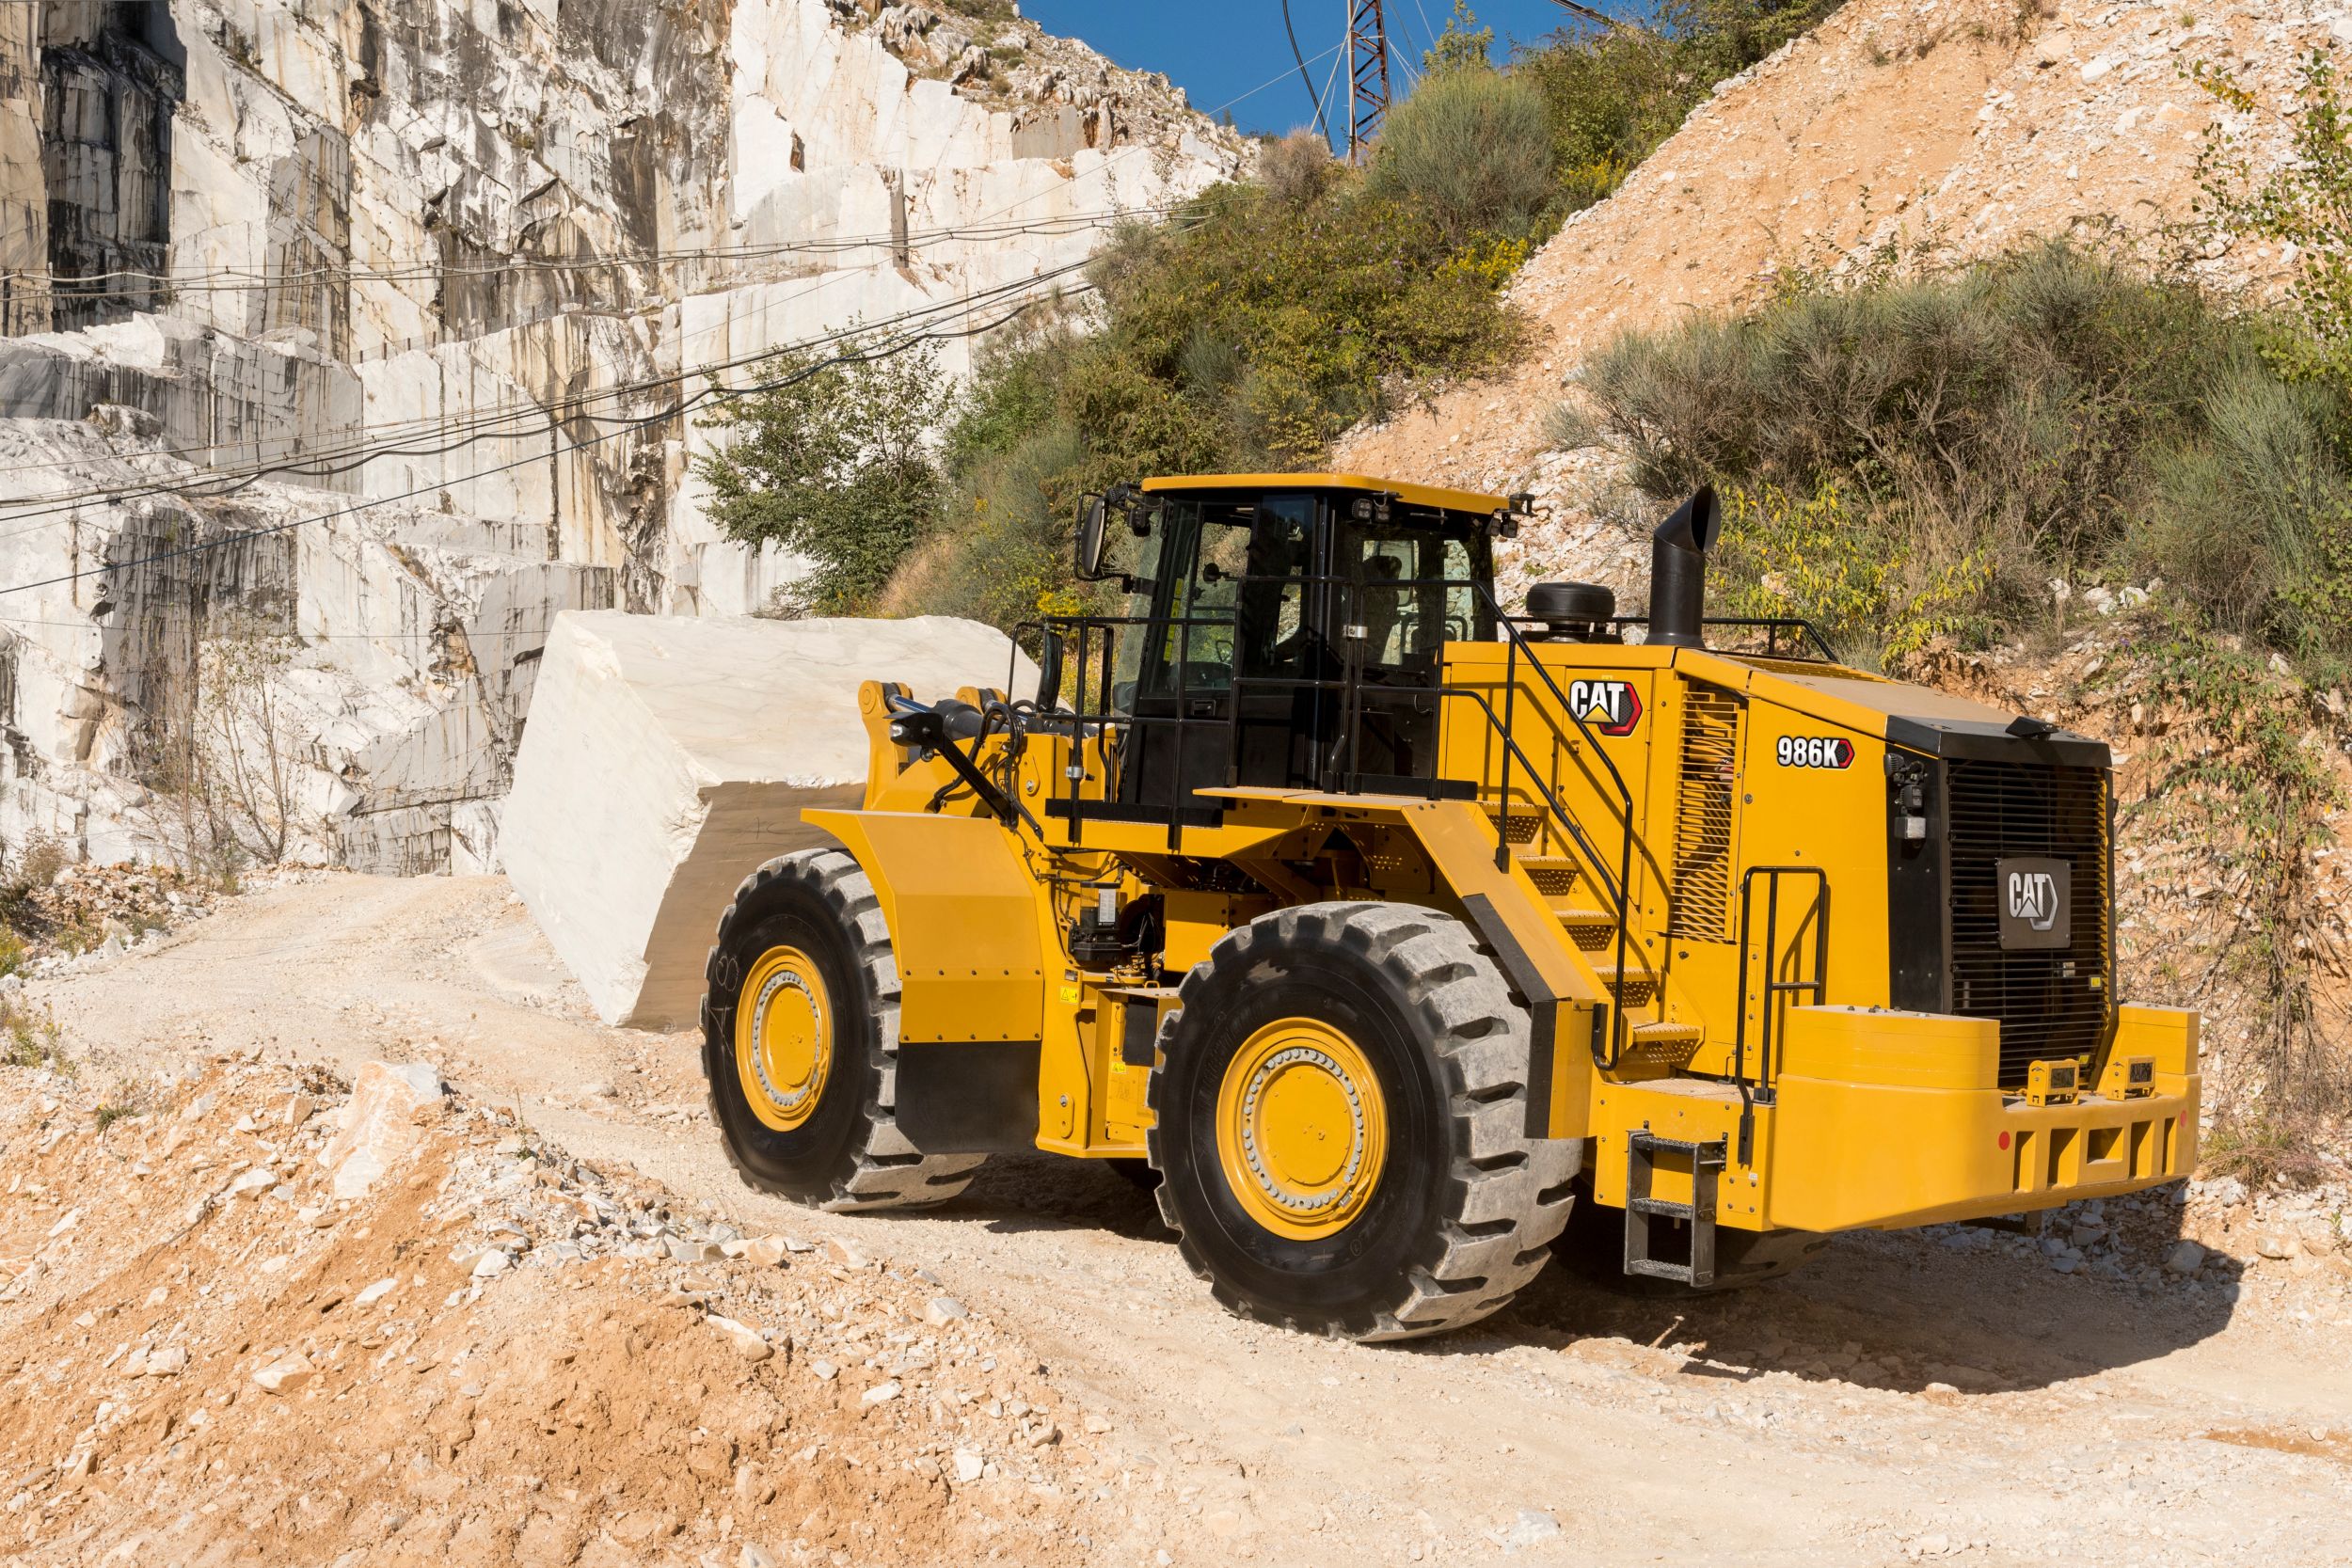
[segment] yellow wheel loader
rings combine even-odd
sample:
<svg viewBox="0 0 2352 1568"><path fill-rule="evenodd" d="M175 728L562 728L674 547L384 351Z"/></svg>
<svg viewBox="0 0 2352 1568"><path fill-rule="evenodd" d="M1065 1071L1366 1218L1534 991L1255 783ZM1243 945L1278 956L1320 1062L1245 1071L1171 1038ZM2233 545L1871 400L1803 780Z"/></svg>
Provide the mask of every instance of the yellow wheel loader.
<svg viewBox="0 0 2352 1568"><path fill-rule="evenodd" d="M1843 667L1803 622L1708 619L1701 591L1719 509L1702 491L1658 530L1646 616L1622 616L1606 588L1542 583L1511 616L1494 595L1492 546L1517 530L1524 500L1348 475L1243 475L1154 479L1089 499L1076 528L1080 576L1124 582L1127 612L1044 620L1037 690L862 689L872 755L863 808L805 814L834 843L761 866L722 916L707 972L705 1067L725 1147L750 1184L836 1210L911 1206L952 1198L989 1154L1020 1149L1148 1164L1185 1260L1235 1312L1362 1340L1440 1333L1496 1311L1562 1247L1656 1290L1722 1289L1787 1270L1835 1231L2005 1216L2154 1185L2192 1168L2198 1130L2198 1018L2115 997L2110 761L2106 746L2046 723Z"/></svg>

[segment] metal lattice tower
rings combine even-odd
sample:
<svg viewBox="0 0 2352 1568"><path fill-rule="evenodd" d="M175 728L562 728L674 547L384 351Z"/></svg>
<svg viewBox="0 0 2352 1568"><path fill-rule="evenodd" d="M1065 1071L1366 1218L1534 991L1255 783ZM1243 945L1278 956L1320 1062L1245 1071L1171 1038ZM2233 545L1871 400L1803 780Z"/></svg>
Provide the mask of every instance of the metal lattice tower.
<svg viewBox="0 0 2352 1568"><path fill-rule="evenodd" d="M1348 0L1349 64L1351 81L1348 151L1349 162L1360 162L1384 120L1391 99L1389 61L1382 0Z"/></svg>

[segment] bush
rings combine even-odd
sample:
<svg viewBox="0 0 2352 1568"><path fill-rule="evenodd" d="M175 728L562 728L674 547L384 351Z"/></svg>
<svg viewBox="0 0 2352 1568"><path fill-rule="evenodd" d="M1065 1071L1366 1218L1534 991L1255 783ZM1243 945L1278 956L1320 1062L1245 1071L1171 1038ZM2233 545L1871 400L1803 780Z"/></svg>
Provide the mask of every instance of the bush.
<svg viewBox="0 0 2352 1568"><path fill-rule="evenodd" d="M1663 334L1620 338L1587 366L1585 421L1615 433L1641 490L1665 499L1707 481L1804 497L1833 488L1902 560L1891 582L1935 598L1937 615L1980 639L2030 626L2049 610L2051 577L2083 584L2155 576L2178 585L2214 623L2302 652L2352 649L2352 593L2337 592L2352 554L2341 443L2348 426L2336 398L2284 380L2261 353L2269 326L2226 311L2187 283L2144 277L2096 256L2054 243L1958 272L1914 278L1875 276L1847 289L1804 288L1746 315L1700 318ZM1887 604L1890 627L1907 621L1903 605ZM1948 600L1964 582L1970 603Z"/></svg>
<svg viewBox="0 0 2352 1568"><path fill-rule="evenodd" d="M952 392L941 374L934 347L927 344L888 356L840 362L792 353L761 363L757 374L767 389L725 406L710 422L723 433L721 444L696 461L696 474L711 488L711 515L726 538L749 545L778 545L806 557L811 570L777 609L789 613L854 614L868 607L930 525L942 490L942 474L930 449L932 433L951 405Z"/></svg>
<svg viewBox="0 0 2352 1568"><path fill-rule="evenodd" d="M1451 245L1458 247L1480 234L1518 238L1533 232L1553 196L1552 149L1544 98L1534 87L1479 65L1456 65L1431 75L1389 115L1370 166L1370 187L1374 193L1421 207L1433 217Z"/></svg>
<svg viewBox="0 0 2352 1568"><path fill-rule="evenodd" d="M1260 149L1258 181L1272 199L1294 208L1309 205L1326 194L1340 176L1343 166L1333 156L1326 140L1311 131L1299 130L1282 138L1266 140Z"/></svg>
<svg viewBox="0 0 2352 1568"><path fill-rule="evenodd" d="M1990 568L1980 553L1926 548L1906 535L1900 515L1856 506L1837 483L1825 481L1811 497L1793 496L1772 484L1726 494L1724 541L1712 562L1717 613L1738 617L1801 617L1814 624L1848 661L1867 666L1896 661L1942 638L1968 641Z"/></svg>

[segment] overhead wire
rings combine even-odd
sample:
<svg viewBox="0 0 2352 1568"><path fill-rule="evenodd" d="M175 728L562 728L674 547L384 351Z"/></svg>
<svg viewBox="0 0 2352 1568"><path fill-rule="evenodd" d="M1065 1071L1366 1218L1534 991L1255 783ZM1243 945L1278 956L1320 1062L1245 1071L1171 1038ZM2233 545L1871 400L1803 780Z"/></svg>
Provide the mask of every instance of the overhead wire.
<svg viewBox="0 0 2352 1568"><path fill-rule="evenodd" d="M1290 0L1281 0L1281 12L1301 81L1309 92L1313 103L1316 125L1327 147L1331 139L1321 98L1317 93L1297 39L1291 12Z"/></svg>
<svg viewBox="0 0 2352 1568"><path fill-rule="evenodd" d="M582 450L678 417L706 401L731 401L786 388L842 364L873 362L903 353L923 341L977 337L1017 319L1035 301L1025 300L993 321L949 331L930 330L910 333L874 347L862 347L800 367L783 377L734 388L714 386L676 402L669 408L569 444L566 450ZM438 483L392 495L362 499L343 507L139 557L0 587L0 595L27 592L190 557L389 505L445 487ZM461 483L546 460L547 454L535 454L465 475Z"/></svg>
<svg viewBox="0 0 2352 1568"><path fill-rule="evenodd" d="M808 254L828 255L897 246L896 233L842 236L747 246L696 248L600 257L548 257L516 255L497 265L419 264L403 268L322 267L270 274L245 267L220 267L165 272L119 267L85 274L60 274L47 270L8 269L0 277L10 280L47 281L53 287L16 296L99 297L117 291L102 286L109 279L137 280L172 293L262 293L310 288L324 283L401 283L482 277L508 277L519 272L674 269L691 263L732 266L778 257ZM946 243L1005 239L1034 233L1056 234L1104 226L1105 214L1070 214L986 228L985 222L909 231L905 247L917 251ZM1116 216L1165 214L1170 208L1142 208Z"/></svg>
<svg viewBox="0 0 2352 1568"><path fill-rule="evenodd" d="M149 496L171 496L205 499L225 499L271 475L333 476L385 458L442 456L486 439L519 438L550 433L562 423L581 420L602 423L621 417L582 413L588 405L631 396L701 376L739 369L787 354L871 334L927 317L945 317L1083 270L1089 262L1082 261L953 299L936 302L876 321L853 324L806 341L775 344L726 359L684 366L677 372L619 383L551 404L531 404L446 420L432 434L453 437L427 447L369 439L228 468L210 468L183 479L108 485L0 503L0 518L10 522L61 515L96 502ZM530 420L528 428L505 431L495 427L518 420ZM1 541L37 530L0 530ZM544 460L548 453L533 453L531 461Z"/></svg>
<svg viewBox="0 0 2352 1568"><path fill-rule="evenodd" d="M488 410L477 406L463 414L445 414L366 427L351 434L371 438L429 428L453 420L506 410L528 413L550 406L534 400L501 404ZM1120 214L1089 214L1084 219L1054 220L1053 233L1074 232L1083 228L1103 228L1132 220L1136 215L1165 216L1176 214L1180 208L1132 209ZM259 438L249 438L173 449L163 454L195 462L200 454L255 446ZM776 303L788 305L814 293L843 277L858 275L829 269L811 287ZM80 466L86 459L67 458L48 462L10 465L8 472L21 473ZM679 348L734 325L731 317L680 336L675 341ZM1009 226L988 232L1046 232L1044 227ZM462 346L471 340L454 340L424 348L420 353ZM599 316L620 313L598 310L568 310L545 319L584 314ZM0 498L0 510L18 504L13 499ZM25 502L57 499L53 497L27 497ZM958 230L957 234L969 235L977 230ZM776 282L800 281L804 278L772 280ZM755 282L738 287L759 286Z"/></svg>
<svg viewBox="0 0 2352 1568"><path fill-rule="evenodd" d="M551 451L547 453L534 453L530 456L389 496L365 499L352 505L307 518L242 532L179 550L163 552L131 562L111 563L102 567L88 568L30 582L0 587L0 594L29 591L37 588L52 586L110 572L223 547L248 539L284 531L311 521L322 521L414 499L430 491L436 492L548 459L561 453ZM1033 191L971 221L973 227L989 223L1042 196L1050 194L1067 194L1068 186L1090 174L1102 174L1126 158L1147 150L1140 144L1135 144L1075 176L1052 191ZM567 451L578 451L603 443L624 434L679 417L706 400L711 393L706 392L681 401L660 413L623 423L616 429L568 445L562 450ZM938 340L977 336L1015 320L1046 295L1023 303L985 327L931 335ZM822 361L771 386L787 386L803 377L838 364L883 355L850 355ZM1266 89L1289 73L1284 71L1235 96L1208 113L1213 117ZM788 345L763 349L735 363L754 362L790 351ZM1108 221L1130 221L1135 216L1148 214L1152 209L1135 209L1103 215ZM830 273L807 293L813 293L849 273L837 270ZM730 399L771 388L764 385L726 392ZM1315 55L1310 63L1320 62L1326 55L1343 54L1345 46L1343 42ZM105 495L151 493L147 487L132 487L121 491L106 491ZM818 341L836 341L864 329L851 327ZM652 379L648 385L673 383L689 373L681 372L678 375ZM1083 261L1043 276L1050 277L1083 267ZM46 497L42 500L58 503L56 510L65 510L65 498ZM986 296L972 296L955 303L956 308L968 309L971 300ZM890 353L902 352L913 344L911 341L891 348ZM29 513L20 512L13 515L18 517L43 515L40 512ZM1073 293L1091 293L1091 285L1084 285ZM1039 281L1032 278L1018 280L1024 284ZM0 533L0 539L16 536L10 533ZM192 490L194 482L190 486L167 488ZM930 313L925 310L907 313L911 315Z"/></svg>

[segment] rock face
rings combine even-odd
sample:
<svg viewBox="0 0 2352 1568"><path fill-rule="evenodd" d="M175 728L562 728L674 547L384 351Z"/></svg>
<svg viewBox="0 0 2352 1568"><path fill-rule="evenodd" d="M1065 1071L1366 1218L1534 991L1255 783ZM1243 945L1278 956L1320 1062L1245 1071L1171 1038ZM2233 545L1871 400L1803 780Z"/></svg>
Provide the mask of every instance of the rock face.
<svg viewBox="0 0 2352 1568"><path fill-rule="evenodd" d="M857 693L866 679L900 681L925 701L971 686L1034 692L1037 671L993 628L944 616L891 621L657 618L593 611L559 617L548 649L502 829L502 857L510 879L605 1022L661 1029L689 1027L696 1021L712 927L740 879L767 859L824 841L799 818L805 805L854 806L862 800L869 755Z"/></svg>
<svg viewBox="0 0 2352 1568"><path fill-rule="evenodd" d="M567 608L732 615L764 607L800 562L719 540L689 475L713 379L739 384L765 353L893 320L959 330L1045 291L1123 214L1156 211L1240 168L1241 146L1157 77L1123 71L1026 23L878 0L688 0L660 8L608 0L522 0L514 6L189 0L134 7L52 0L0 7L0 844L51 832L88 854L174 853L175 810L266 855L281 841L376 869L480 868L495 852L496 814L548 625ZM263 783L228 777L194 809L150 787L232 770L263 722L282 731ZM967 368L970 341L942 342L946 369Z"/></svg>

